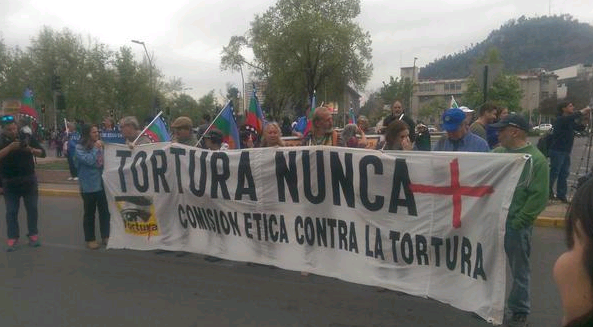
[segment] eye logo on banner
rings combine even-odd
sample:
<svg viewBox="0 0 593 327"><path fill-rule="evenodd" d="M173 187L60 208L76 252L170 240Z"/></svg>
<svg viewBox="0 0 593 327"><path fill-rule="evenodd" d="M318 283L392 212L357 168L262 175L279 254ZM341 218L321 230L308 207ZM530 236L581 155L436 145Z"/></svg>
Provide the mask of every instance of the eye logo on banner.
<svg viewBox="0 0 593 327"><path fill-rule="evenodd" d="M115 196L115 202L123 222L127 234L142 236L155 236L160 235L154 207L152 197L144 196Z"/></svg>

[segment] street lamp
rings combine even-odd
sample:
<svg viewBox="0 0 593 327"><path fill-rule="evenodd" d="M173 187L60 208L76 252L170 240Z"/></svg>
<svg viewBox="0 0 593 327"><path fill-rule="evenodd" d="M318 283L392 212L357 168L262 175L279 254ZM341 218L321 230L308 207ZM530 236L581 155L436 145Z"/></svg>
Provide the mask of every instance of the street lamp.
<svg viewBox="0 0 593 327"><path fill-rule="evenodd" d="M157 114L153 111L155 111L155 98L153 84L152 72L153 68L152 61L144 42L136 40L131 40L132 43L134 43L142 45L145 51L149 64L149 85L151 96L151 102L153 114Z"/></svg>

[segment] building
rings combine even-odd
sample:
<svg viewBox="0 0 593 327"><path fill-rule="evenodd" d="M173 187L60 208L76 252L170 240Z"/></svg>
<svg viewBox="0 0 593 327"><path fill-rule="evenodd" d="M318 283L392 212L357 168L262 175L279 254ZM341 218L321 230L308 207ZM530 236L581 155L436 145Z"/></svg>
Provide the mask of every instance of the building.
<svg viewBox="0 0 593 327"><path fill-rule="evenodd" d="M539 109L540 105L544 100L558 97L557 90L557 80L558 76L553 72L549 72L542 69L535 69L523 74L517 75L523 94L520 105L523 110L529 112L530 124L533 112L539 113Z"/></svg>
<svg viewBox="0 0 593 327"><path fill-rule="evenodd" d="M449 80L422 80L414 84L411 104L412 116L414 119L418 119L419 113L419 109L435 100L440 99L449 105L451 96L460 99L463 93L467 91L468 79L451 79Z"/></svg>
<svg viewBox="0 0 593 327"><path fill-rule="evenodd" d="M557 75L557 89L558 87L557 95L558 99L564 99L568 94L568 88L570 83L580 80L593 80L593 64L578 64L575 65L559 69L553 71L554 74Z"/></svg>

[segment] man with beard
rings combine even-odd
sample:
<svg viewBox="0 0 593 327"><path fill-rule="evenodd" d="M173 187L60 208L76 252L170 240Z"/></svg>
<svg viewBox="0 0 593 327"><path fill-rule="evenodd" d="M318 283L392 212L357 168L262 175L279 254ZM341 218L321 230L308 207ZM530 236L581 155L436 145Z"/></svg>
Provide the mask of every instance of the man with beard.
<svg viewBox="0 0 593 327"><path fill-rule="evenodd" d="M333 119L331 113L327 108L323 107L319 107L315 109L312 120L312 124L311 131L307 135L304 140L303 145L321 145L338 146L338 133L334 130L333 125Z"/></svg>

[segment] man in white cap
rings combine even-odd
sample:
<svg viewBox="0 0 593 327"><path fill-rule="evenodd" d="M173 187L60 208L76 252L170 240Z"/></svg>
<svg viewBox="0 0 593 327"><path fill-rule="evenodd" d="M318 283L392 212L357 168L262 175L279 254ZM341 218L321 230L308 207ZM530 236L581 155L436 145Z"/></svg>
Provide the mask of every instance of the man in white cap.
<svg viewBox="0 0 593 327"><path fill-rule="evenodd" d="M469 127L471 124L473 120L473 114L475 111L471 109L466 106L460 106L459 109L460 109L466 114L465 123L469 130Z"/></svg>

